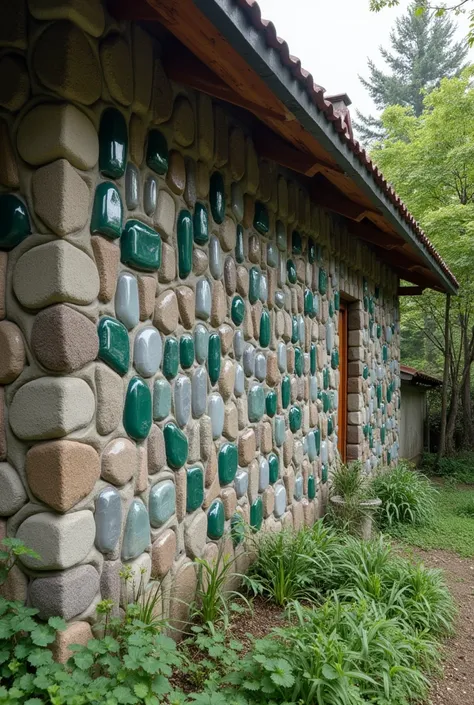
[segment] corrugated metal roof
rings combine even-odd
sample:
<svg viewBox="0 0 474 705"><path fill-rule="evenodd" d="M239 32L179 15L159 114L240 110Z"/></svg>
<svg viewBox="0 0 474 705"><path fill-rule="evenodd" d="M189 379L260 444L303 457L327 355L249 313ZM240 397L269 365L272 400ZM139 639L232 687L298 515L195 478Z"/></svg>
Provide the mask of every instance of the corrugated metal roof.
<svg viewBox="0 0 474 705"><path fill-rule="evenodd" d="M244 10L253 27L263 35L268 46L278 51L283 65L287 66L295 79L303 85L313 102L331 124L335 130L371 176L397 210L403 219L414 233L419 242L423 245L456 287L459 286L456 278L401 199L359 142L351 136L351 132L343 117L324 96L325 88L315 83L311 73L304 69L299 58L291 54L287 42L278 36L276 29L273 23L262 18L260 7L255 0L232 0L235 4Z"/></svg>

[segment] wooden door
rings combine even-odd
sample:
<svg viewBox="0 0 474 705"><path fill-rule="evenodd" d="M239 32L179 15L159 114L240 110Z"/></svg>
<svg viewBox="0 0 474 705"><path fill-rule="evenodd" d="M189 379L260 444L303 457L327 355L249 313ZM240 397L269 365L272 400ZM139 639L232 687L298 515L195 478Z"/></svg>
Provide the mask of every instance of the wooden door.
<svg viewBox="0 0 474 705"><path fill-rule="evenodd" d="M338 332L339 334L339 373L340 377L339 382L338 405L338 448L342 462L346 463L347 443L347 359L348 355L347 338L347 308L345 302L341 300L340 304Z"/></svg>

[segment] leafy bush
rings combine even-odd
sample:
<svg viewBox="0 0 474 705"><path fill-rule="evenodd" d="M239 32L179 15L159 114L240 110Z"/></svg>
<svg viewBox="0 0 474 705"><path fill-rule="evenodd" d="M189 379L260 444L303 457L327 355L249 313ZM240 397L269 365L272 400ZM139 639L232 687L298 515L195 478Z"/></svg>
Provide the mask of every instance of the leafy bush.
<svg viewBox="0 0 474 705"><path fill-rule="evenodd" d="M358 536L364 536L364 524L367 518L372 516L375 509L362 504L374 496L369 477L365 474L361 463L356 461L347 465L341 463L332 475L331 496L334 500L329 505L327 512L327 520L335 527ZM344 501L335 503L340 498Z"/></svg>
<svg viewBox="0 0 474 705"><path fill-rule="evenodd" d="M421 468L426 474L445 478L447 479L452 478L453 482L459 483L474 484L474 452L464 451L448 457L442 457L438 463L437 454L424 454L421 463Z"/></svg>
<svg viewBox="0 0 474 705"><path fill-rule="evenodd" d="M393 468L383 468L372 480L373 493L382 500L382 505L378 513L377 518L381 528L386 528L398 523L406 523L418 525L429 523L433 519L435 508L435 500L438 493L426 477L415 470L410 463L401 461Z"/></svg>

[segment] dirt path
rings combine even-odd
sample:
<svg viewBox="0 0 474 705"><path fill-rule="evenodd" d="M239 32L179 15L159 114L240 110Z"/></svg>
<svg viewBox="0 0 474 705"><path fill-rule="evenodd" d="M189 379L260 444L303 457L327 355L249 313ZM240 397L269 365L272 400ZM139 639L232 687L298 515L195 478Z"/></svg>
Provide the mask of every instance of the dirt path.
<svg viewBox="0 0 474 705"><path fill-rule="evenodd" d="M459 612L454 636L446 642L446 658L444 664L444 673L442 677L434 681L430 697L428 701L429 705L474 705L474 559L464 559L448 551L434 550L424 551L416 549L415 553L429 566L440 568L445 572L446 579L457 604Z"/></svg>

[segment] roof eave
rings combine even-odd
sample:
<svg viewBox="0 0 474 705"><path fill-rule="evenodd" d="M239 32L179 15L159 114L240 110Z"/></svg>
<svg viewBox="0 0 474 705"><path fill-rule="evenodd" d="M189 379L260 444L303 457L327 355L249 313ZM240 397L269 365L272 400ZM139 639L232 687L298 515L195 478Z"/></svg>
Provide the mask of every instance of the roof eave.
<svg viewBox="0 0 474 705"><path fill-rule="evenodd" d="M446 293L456 294L458 289L437 263L429 254L380 188L351 150L347 144L340 139L326 118L315 105L301 83L292 76L290 69L282 64L278 52L267 45L262 35L249 22L244 11L231 0L194 0L194 4L214 25L232 47L244 58L247 63L308 132L330 153L338 164L376 206L404 240L417 250L427 266L439 280Z"/></svg>

